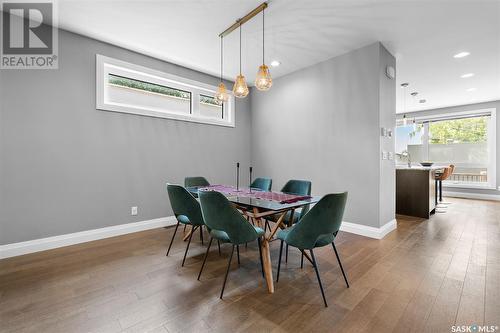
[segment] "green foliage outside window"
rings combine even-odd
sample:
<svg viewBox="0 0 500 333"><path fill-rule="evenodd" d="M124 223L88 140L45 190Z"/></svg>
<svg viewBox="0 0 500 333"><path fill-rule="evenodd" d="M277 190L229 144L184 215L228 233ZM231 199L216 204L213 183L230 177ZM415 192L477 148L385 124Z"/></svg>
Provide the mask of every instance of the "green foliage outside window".
<svg viewBox="0 0 500 333"><path fill-rule="evenodd" d="M207 96L203 95L200 95L200 103L202 103L209 104L214 106L221 107L222 105L217 102L214 97Z"/></svg>
<svg viewBox="0 0 500 333"><path fill-rule="evenodd" d="M473 118L469 118L432 122L429 124L430 140L430 144L470 143L487 142L487 122L489 117L475 117Z"/></svg>
<svg viewBox="0 0 500 333"><path fill-rule="evenodd" d="M161 94L169 96L172 96L189 100L191 98L191 94L188 92L159 85L131 79L126 78L110 74L108 80L109 83L111 84L142 90Z"/></svg>
<svg viewBox="0 0 500 333"><path fill-rule="evenodd" d="M171 88L164 86L127 78L115 75L109 74L108 83L115 85L146 91L180 98L190 100L191 96L191 93L177 89ZM220 107L221 105L216 101L214 97L200 95L200 102Z"/></svg>

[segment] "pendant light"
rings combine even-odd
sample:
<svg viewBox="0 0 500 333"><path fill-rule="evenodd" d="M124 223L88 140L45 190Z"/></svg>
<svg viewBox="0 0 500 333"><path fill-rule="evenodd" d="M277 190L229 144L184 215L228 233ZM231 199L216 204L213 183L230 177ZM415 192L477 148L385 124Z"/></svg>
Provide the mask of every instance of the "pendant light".
<svg viewBox="0 0 500 333"><path fill-rule="evenodd" d="M270 89L272 85L272 78L268 67L265 63L265 37L264 39L265 33L265 8L262 11L262 65L259 67L255 82L256 88L261 91L266 91Z"/></svg>
<svg viewBox="0 0 500 333"><path fill-rule="evenodd" d="M247 96L249 92L249 90L245 80L245 78L242 74L241 67L241 21L239 25L240 35L240 69L239 74L236 78L235 83L233 87L233 93L235 97L239 98L243 98Z"/></svg>
<svg viewBox="0 0 500 333"><path fill-rule="evenodd" d="M406 90L409 84L410 83L402 83L401 86L402 89L403 87L403 112L406 112ZM407 126L407 118L405 113L403 116L403 126Z"/></svg>
<svg viewBox="0 0 500 333"><path fill-rule="evenodd" d="M228 94L225 86L223 82L223 38L221 35L220 39L221 49L221 67L220 82L216 93L214 97L216 101L219 105L221 105L229 99L229 95Z"/></svg>

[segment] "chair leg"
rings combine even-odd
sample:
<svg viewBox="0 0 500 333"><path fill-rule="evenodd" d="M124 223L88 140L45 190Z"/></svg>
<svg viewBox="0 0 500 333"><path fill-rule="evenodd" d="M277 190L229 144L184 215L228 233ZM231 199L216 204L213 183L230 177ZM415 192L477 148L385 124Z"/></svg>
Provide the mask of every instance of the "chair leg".
<svg viewBox="0 0 500 333"><path fill-rule="evenodd" d="M324 292L321 280L317 263L312 249L311 248L310 252L313 263L320 288L324 302L325 307L329 307L328 306Z"/></svg>
<svg viewBox="0 0 500 333"><path fill-rule="evenodd" d="M303 269L303 263L304 255L302 251L301 252L301 269Z"/></svg>
<svg viewBox="0 0 500 333"><path fill-rule="evenodd" d="M192 237L196 230L197 226L192 226L192 230L188 241L188 244L187 244L184 256L182 263L181 267L182 266L183 267L185 262L186 256L187 255L190 244Z"/></svg>
<svg viewBox="0 0 500 333"><path fill-rule="evenodd" d="M235 246L233 243L231 253L229 258L228 265L224 279L224 280L220 296L220 299L222 299L228 275L230 268L231 263L234 251Z"/></svg>
<svg viewBox="0 0 500 333"><path fill-rule="evenodd" d="M333 242L332 241L332 246L336 255L337 259L338 262L342 273L347 286L348 289L349 287L349 285L348 280L345 273L342 265L341 262L339 255L335 246Z"/></svg>
<svg viewBox="0 0 500 333"><path fill-rule="evenodd" d="M200 270L197 280L200 280L201 275L207 259L212 242L213 238L211 236L210 238L206 253L204 257L204 259L201 267Z"/></svg>
<svg viewBox="0 0 500 333"><path fill-rule="evenodd" d="M183 231L185 234L186 228L186 224L184 224L184 228Z"/></svg>
<svg viewBox="0 0 500 333"><path fill-rule="evenodd" d="M221 255L220 241L218 240L217 242L218 246L218 251L220 257Z"/></svg>
<svg viewBox="0 0 500 333"><path fill-rule="evenodd" d="M439 180L439 201L442 202L442 180Z"/></svg>
<svg viewBox="0 0 500 333"><path fill-rule="evenodd" d="M258 239L257 237L259 252L259 256L261 268L262 276L265 277L264 272L263 265L262 254L261 245L261 241L260 236Z"/></svg>
<svg viewBox="0 0 500 333"><path fill-rule="evenodd" d="M435 204L437 207L438 203L438 187L439 185L438 180L435 180Z"/></svg>
<svg viewBox="0 0 500 333"><path fill-rule="evenodd" d="M286 264L288 261L288 245L286 245L285 261Z"/></svg>
<svg viewBox="0 0 500 333"><path fill-rule="evenodd" d="M200 226L200 238L202 245L204 245L203 242L204 241L203 238L203 226Z"/></svg>
<svg viewBox="0 0 500 333"><path fill-rule="evenodd" d="M172 238L167 251L166 256L168 256L176 234L179 224L179 222L177 222Z"/></svg>
<svg viewBox="0 0 500 333"><path fill-rule="evenodd" d="M281 240L280 246L279 259L278 264L277 275L276 282L280 281L279 280L280 269L282 258L283 242L285 241Z"/></svg>
<svg viewBox="0 0 500 333"><path fill-rule="evenodd" d="M239 245L236 245L237 251L237 256L238 266L240 266L240 260L239 249Z"/></svg>

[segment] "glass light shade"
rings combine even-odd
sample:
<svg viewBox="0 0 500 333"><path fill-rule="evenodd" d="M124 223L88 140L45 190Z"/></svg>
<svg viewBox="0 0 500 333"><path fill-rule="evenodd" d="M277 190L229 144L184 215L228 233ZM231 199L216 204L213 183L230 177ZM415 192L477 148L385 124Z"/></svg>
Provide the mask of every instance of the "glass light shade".
<svg viewBox="0 0 500 333"><path fill-rule="evenodd" d="M225 102L229 99L229 95L228 94L225 86L223 82L221 82L218 87L217 92L216 92L214 97L216 101L220 104L224 103Z"/></svg>
<svg viewBox="0 0 500 333"><path fill-rule="evenodd" d="M235 97L239 98L243 98L247 96L249 92L249 90L245 80L244 76L240 74L236 78L235 83L233 87L233 93Z"/></svg>
<svg viewBox="0 0 500 333"><path fill-rule="evenodd" d="M266 91L270 89L272 85L272 78L268 67L264 64L259 67L259 68L255 82L255 85L257 89L262 91Z"/></svg>

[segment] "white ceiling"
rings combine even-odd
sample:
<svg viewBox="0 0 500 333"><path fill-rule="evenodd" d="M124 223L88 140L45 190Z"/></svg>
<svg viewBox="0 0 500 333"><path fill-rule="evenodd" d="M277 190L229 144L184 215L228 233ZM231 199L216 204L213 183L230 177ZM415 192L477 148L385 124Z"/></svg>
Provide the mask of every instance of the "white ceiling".
<svg viewBox="0 0 500 333"><path fill-rule="evenodd" d="M460 1L456 0L411 1L401 0L388 1L378 0L271 0L266 11L266 62L276 59L283 64L271 70L274 78L380 40L397 59L397 83L410 82L408 92L419 91L419 97L428 100L422 105L408 97L406 110L411 111L500 99L500 0L483 1L479 0ZM218 34L240 17L260 4L260 0L236 0L120 1L59 0L59 24L62 28L208 73L219 75L219 41ZM252 82L261 60L261 15L243 26L243 74ZM234 78L238 70L238 33L234 32L225 39L225 78ZM469 57L454 60L453 55L461 51L471 52ZM398 92L398 112L403 112L401 88ZM471 72L476 74L473 78L461 79L460 75ZM472 92L467 92L467 88L477 88Z"/></svg>

